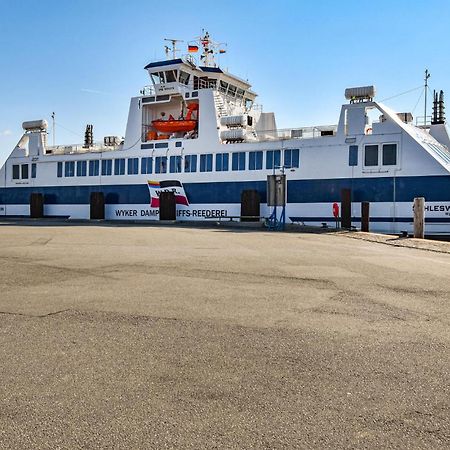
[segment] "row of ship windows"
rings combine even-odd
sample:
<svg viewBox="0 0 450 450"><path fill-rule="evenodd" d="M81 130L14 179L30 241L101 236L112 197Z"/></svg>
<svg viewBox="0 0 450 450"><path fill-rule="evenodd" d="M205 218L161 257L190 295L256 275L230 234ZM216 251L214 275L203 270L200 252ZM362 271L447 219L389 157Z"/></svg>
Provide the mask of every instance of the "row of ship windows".
<svg viewBox="0 0 450 450"><path fill-rule="evenodd" d="M26 180L30 178L30 175L29 164L18 164L12 166L12 179L15 180ZM31 163L31 178L36 178L36 174L37 168L35 163Z"/></svg>
<svg viewBox="0 0 450 450"><path fill-rule="evenodd" d="M397 165L397 144L393 143L379 145L377 144L364 145L364 166L366 167L391 166ZM358 145L351 145L349 148L349 166L358 166Z"/></svg>
<svg viewBox="0 0 450 450"><path fill-rule="evenodd" d="M57 177L92 176L98 176L101 168L101 175L106 176L113 174L113 159L103 160L75 161L60 162L57 166ZM200 160L199 172L213 172L213 154L202 154L199 159L197 155L175 156L169 156L169 173L181 173L184 159L184 173L197 172L198 166L197 161ZM364 167L375 167L380 165L387 166L393 166L397 164L397 144L384 144L380 146L373 144L364 146ZM252 170L263 170L263 151L248 152L248 159L246 152L231 153L231 170L235 171ZM124 175L127 161L127 175L139 174L139 158L120 159L114 159L114 175ZM12 180L24 180L36 178L37 166L32 162L30 174L30 164L12 165ZM299 168L299 149L289 149L284 151L284 168ZM265 168L271 170L281 166L281 150L266 151L266 161ZM229 153L217 153L215 157L215 171L229 171ZM167 173L168 156L157 156L155 160L154 173ZM140 174L153 174L153 157L142 157L141 162ZM350 145L349 150L349 166L358 166L358 145Z"/></svg>
<svg viewBox="0 0 450 450"><path fill-rule="evenodd" d="M126 175L148 174L155 173L181 173L183 168L185 173L199 172L213 172L213 154L198 155L172 156L158 156L154 158L154 169L153 165L153 157L131 158L126 160L125 158L100 160L57 162L57 177L94 176ZM248 152L248 159L246 152L231 153L231 170L235 171L252 170L263 170L263 151ZM265 168L270 170L281 167L281 150L266 151L266 161ZM299 149L294 149L284 150L284 166L288 168L299 168ZM215 171L230 171L230 153L217 153L215 157ZM139 159L141 159L139 172Z"/></svg>

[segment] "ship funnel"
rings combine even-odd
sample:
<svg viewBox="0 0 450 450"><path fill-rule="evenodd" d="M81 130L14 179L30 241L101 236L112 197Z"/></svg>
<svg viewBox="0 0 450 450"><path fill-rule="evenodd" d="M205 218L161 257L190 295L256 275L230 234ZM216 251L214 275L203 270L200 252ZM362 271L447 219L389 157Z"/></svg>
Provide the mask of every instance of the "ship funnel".
<svg viewBox="0 0 450 450"><path fill-rule="evenodd" d="M375 86L371 85L372 86L367 86L347 88L345 91L345 98L351 102L349 103L355 103L367 101L372 101L376 94L376 90Z"/></svg>
<svg viewBox="0 0 450 450"><path fill-rule="evenodd" d="M442 122L440 123L445 123L445 114L444 97L444 93L441 89L439 97L439 105L438 103L439 109L439 120Z"/></svg>
<svg viewBox="0 0 450 450"><path fill-rule="evenodd" d="M435 90L433 93L433 111L432 120L431 125L444 124L445 122L445 115L444 96L444 92L441 90L438 94Z"/></svg>

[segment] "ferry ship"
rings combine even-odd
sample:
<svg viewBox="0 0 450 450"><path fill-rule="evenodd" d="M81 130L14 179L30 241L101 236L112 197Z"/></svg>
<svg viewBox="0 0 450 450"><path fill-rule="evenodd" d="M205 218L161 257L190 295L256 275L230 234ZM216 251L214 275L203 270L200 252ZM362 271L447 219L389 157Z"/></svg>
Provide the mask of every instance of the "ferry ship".
<svg viewBox="0 0 450 450"><path fill-rule="evenodd" d="M92 219L92 197L98 192L104 202L104 218L110 220L158 220L162 192L175 193L177 219L198 221L241 216L241 193L250 190L257 192L260 203L259 216L270 217L274 209L267 202L267 175L284 173L286 182L284 215L286 223L335 226L336 206L343 190L349 191L351 198L351 226L359 228L361 224L361 202L369 202L371 230L388 233L411 232L413 224L413 201L415 197L425 197L426 232L430 234L448 233L450 228L450 137L445 123L443 93L435 94L431 124L414 125L411 113L398 113L374 99L376 89L371 86L346 89L346 102L342 107L337 125L277 129L274 113L263 111L249 82L221 69L216 62L217 54L224 50L206 32L189 46L189 52L178 58L175 40L166 60L151 62L145 67L152 82L131 99L125 137L108 136L100 143L93 143L92 126L87 126L85 143L78 145L49 146L47 141L48 125L46 120L33 120L23 124L24 134L0 170L0 217L30 216L30 198L37 195L42 199L44 216L77 219Z"/></svg>

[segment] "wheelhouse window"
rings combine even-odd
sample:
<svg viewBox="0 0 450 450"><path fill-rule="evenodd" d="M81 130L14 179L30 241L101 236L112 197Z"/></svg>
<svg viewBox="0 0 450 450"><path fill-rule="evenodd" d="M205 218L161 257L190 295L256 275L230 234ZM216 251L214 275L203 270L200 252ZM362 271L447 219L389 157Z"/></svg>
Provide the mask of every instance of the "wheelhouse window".
<svg viewBox="0 0 450 450"><path fill-rule="evenodd" d="M137 158L129 158L128 161L128 174L133 175L138 174L139 172L139 159Z"/></svg>
<svg viewBox="0 0 450 450"><path fill-rule="evenodd" d="M364 165L367 167L379 166L378 157L378 145L367 145L365 146L364 155Z"/></svg>
<svg viewBox="0 0 450 450"><path fill-rule="evenodd" d="M232 170L235 171L241 171L245 170L246 160L246 153L244 152L234 152L236 153L232 153Z"/></svg>
<svg viewBox="0 0 450 450"><path fill-rule="evenodd" d="M89 163L89 176L98 176L99 174L99 160L90 160Z"/></svg>
<svg viewBox="0 0 450 450"><path fill-rule="evenodd" d="M281 165L281 151L279 150L270 151L272 150L266 152L266 169L270 169L279 168Z"/></svg>
<svg viewBox="0 0 450 450"><path fill-rule="evenodd" d="M165 83L165 76L164 72L159 72L155 73L152 73L151 75L152 81L156 84Z"/></svg>
<svg viewBox="0 0 450 450"><path fill-rule="evenodd" d="M143 157L141 160L141 174L151 174L153 169L153 161L152 157Z"/></svg>
<svg viewBox="0 0 450 450"><path fill-rule="evenodd" d="M20 166L18 165L13 165L12 170L12 176L13 180L17 180L20 179Z"/></svg>
<svg viewBox="0 0 450 450"><path fill-rule="evenodd" d="M180 69L179 81L182 85L183 84L187 85L189 82L190 74L187 73L181 70Z"/></svg>
<svg viewBox="0 0 450 450"><path fill-rule="evenodd" d="M200 155L200 172L212 172L212 154L202 154L204 155Z"/></svg>
<svg viewBox="0 0 450 450"><path fill-rule="evenodd" d="M119 158L121 159L116 159L114 163L114 174L117 175L124 175L125 173L125 159L123 158Z"/></svg>
<svg viewBox="0 0 450 450"><path fill-rule="evenodd" d="M216 155L216 171L228 171L229 169L229 154L227 153L219 153L217 154Z"/></svg>
<svg viewBox="0 0 450 450"><path fill-rule="evenodd" d="M263 157L263 152L261 151L252 151L254 152L249 152L249 170L260 170L262 169Z"/></svg>
<svg viewBox="0 0 450 450"><path fill-rule="evenodd" d="M37 167L36 163L32 163L31 166L31 178L35 179L37 174Z"/></svg>
<svg viewBox="0 0 450 450"><path fill-rule="evenodd" d="M58 162L57 165L57 177L60 178L63 176L63 164L62 162Z"/></svg>
<svg viewBox="0 0 450 450"><path fill-rule="evenodd" d="M21 178L24 179L28 179L29 177L29 168L28 164L22 164L21 167Z"/></svg>
<svg viewBox="0 0 450 450"><path fill-rule="evenodd" d="M166 173L167 171L167 157L165 156L157 156L155 160L155 173Z"/></svg>
<svg viewBox="0 0 450 450"><path fill-rule="evenodd" d="M237 87L233 85L230 84L228 90L228 95L232 96L233 98L236 94Z"/></svg>
<svg viewBox="0 0 450 450"><path fill-rule="evenodd" d="M177 80L177 71L175 70L170 70L165 72L166 74L166 79L167 83L172 82L176 82Z"/></svg>
<svg viewBox="0 0 450 450"><path fill-rule="evenodd" d="M357 166L358 164L358 146L356 145L350 145L349 148L349 166Z"/></svg>
<svg viewBox="0 0 450 450"><path fill-rule="evenodd" d="M197 155L187 155L185 156L184 167L184 171L188 173L196 172L197 170Z"/></svg>
<svg viewBox="0 0 450 450"><path fill-rule="evenodd" d="M67 161L65 162L64 173L65 177L74 177L75 175L75 162L73 161Z"/></svg>
<svg viewBox="0 0 450 450"><path fill-rule="evenodd" d="M85 161L77 161L76 170L77 177L78 176L86 176L87 174L87 162Z"/></svg>
<svg viewBox="0 0 450 450"><path fill-rule="evenodd" d="M382 151L382 162L383 166L392 166L397 164L397 144L383 144Z"/></svg>
<svg viewBox="0 0 450 450"><path fill-rule="evenodd" d="M106 160L102 160L101 168L101 172L102 176L108 176L112 175L112 160L110 159Z"/></svg>
<svg viewBox="0 0 450 450"><path fill-rule="evenodd" d="M170 157L170 167L169 169L170 173L180 173L182 168L181 160L181 156L177 155L175 155Z"/></svg>
<svg viewBox="0 0 450 450"><path fill-rule="evenodd" d="M298 168L299 166L299 149L286 149L284 152L284 166L287 168Z"/></svg>
<svg viewBox="0 0 450 450"><path fill-rule="evenodd" d="M224 93L226 93L228 88L228 83L227 83L224 81L220 81L219 88L220 91Z"/></svg>

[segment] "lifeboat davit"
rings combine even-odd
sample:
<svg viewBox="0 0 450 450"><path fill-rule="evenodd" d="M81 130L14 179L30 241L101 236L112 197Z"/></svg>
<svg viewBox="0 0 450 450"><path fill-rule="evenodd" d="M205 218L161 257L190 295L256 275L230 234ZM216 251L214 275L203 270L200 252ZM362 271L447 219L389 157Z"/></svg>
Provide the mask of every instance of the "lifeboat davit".
<svg viewBox="0 0 450 450"><path fill-rule="evenodd" d="M187 106L188 112L185 119L174 119L171 115L168 120L162 120L160 119L152 121L152 126L158 131L163 133L186 132L192 131L196 128L197 124L197 120L191 119L193 111L198 111L198 103L192 103Z"/></svg>

